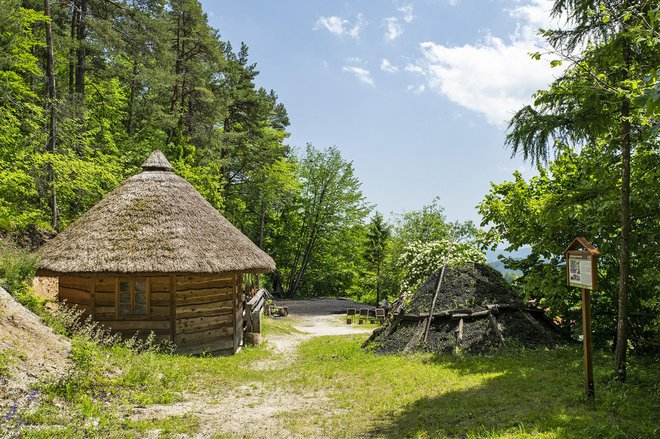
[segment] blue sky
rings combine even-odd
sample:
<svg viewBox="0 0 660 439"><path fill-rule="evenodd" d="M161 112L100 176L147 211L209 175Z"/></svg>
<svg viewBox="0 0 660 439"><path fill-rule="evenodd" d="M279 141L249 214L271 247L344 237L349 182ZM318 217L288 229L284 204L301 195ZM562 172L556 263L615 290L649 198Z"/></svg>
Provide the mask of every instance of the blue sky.
<svg viewBox="0 0 660 439"><path fill-rule="evenodd" d="M250 47L250 57L260 72L256 84L275 91L288 110L291 122L289 144L301 150L308 141L320 148L337 145L345 159L352 161L368 201L386 216L420 208L438 196L450 220L481 220L475 208L490 188L490 182L503 182L517 169L530 176L534 171L504 148L506 122L516 109L529 102L534 91L545 87L559 72L549 68L550 58L532 62L527 53L540 50L542 43L535 32L539 26L548 26L550 0L497 0L329 1L297 0L275 1L201 1L212 26L220 31L221 38L238 48L243 40Z"/></svg>

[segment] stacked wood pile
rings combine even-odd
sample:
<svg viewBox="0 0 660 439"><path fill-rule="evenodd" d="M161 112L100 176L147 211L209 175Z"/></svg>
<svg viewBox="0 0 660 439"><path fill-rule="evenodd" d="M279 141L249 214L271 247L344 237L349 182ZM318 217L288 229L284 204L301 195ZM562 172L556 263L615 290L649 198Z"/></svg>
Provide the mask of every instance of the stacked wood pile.
<svg viewBox="0 0 660 439"><path fill-rule="evenodd" d="M488 266L479 264L470 264L464 267L447 269L441 285L436 305L431 315L431 306L440 275L439 270L413 295L399 298L393 305L390 317L385 325L374 332L364 345L376 351L390 353L419 351L485 353L506 345L537 346L550 346L565 342L566 338L541 309L524 304L498 272Z"/></svg>

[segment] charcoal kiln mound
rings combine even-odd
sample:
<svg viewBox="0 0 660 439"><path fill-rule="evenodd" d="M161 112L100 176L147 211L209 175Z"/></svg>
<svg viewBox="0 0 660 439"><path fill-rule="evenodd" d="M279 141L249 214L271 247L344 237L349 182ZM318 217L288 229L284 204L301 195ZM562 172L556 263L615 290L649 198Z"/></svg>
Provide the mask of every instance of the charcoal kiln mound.
<svg viewBox="0 0 660 439"><path fill-rule="evenodd" d="M470 263L463 266L446 269L440 287L429 326L429 316L438 285L441 270L436 271L413 295L403 295L393 304L386 324L375 331L362 346L382 353L404 353L417 351L446 353L461 352L477 354L488 353L505 346L521 346L528 347L551 346L565 343L568 339L546 315L543 310L523 303L500 273L488 265Z"/></svg>

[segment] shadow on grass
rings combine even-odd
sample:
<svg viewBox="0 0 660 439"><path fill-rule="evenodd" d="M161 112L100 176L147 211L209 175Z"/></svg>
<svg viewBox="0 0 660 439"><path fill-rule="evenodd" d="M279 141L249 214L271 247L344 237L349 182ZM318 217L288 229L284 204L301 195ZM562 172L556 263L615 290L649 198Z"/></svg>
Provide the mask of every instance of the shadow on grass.
<svg viewBox="0 0 660 439"><path fill-rule="evenodd" d="M567 348L549 351L524 351L518 354L506 354L500 357L435 357L429 361L441 367L452 369L461 376L487 375L479 386L460 390L453 390L431 397L421 398L386 416L367 434L371 437L527 437L535 435L564 438L587 437L653 437L660 432L658 425L658 371L657 364L626 384L609 382L609 358L601 354L597 363L596 388L597 396L595 401L586 400L583 395L583 375L579 350Z"/></svg>

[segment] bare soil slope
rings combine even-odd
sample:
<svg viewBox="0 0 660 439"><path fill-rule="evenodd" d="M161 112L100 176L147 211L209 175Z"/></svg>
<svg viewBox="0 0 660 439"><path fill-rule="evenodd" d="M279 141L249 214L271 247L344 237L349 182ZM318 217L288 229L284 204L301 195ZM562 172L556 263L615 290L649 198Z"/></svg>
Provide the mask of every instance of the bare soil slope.
<svg viewBox="0 0 660 439"><path fill-rule="evenodd" d="M5 364L7 368L0 368L0 412L5 412L7 407L20 403L22 399L27 398L29 387L39 381L52 377L59 376L64 373L71 346L70 341L54 332L50 327L46 326L40 318L19 303L0 286L0 354L1 364Z"/></svg>

